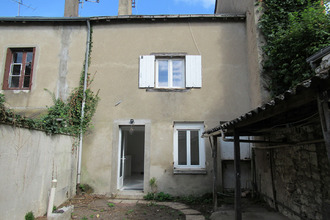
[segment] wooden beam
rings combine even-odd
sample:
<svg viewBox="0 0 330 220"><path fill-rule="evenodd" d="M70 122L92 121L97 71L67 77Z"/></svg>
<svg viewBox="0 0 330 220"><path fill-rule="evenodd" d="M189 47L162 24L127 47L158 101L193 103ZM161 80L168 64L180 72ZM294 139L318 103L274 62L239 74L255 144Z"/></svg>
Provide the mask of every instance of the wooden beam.
<svg viewBox="0 0 330 220"><path fill-rule="evenodd" d="M275 179L274 162L274 150L272 149L270 149L269 154L269 158L270 170L272 189L273 199L273 203L276 211L278 211L277 198L276 192Z"/></svg>
<svg viewBox="0 0 330 220"><path fill-rule="evenodd" d="M241 177L240 158L240 149L239 134L237 130L234 130L234 159L235 177L235 220L240 220L242 219L241 200Z"/></svg>
<svg viewBox="0 0 330 220"><path fill-rule="evenodd" d="M330 99L328 90L323 92L320 92L318 95L318 107L320 118L323 134L327 152L327 154L329 162L330 162L330 114L329 103Z"/></svg>
<svg viewBox="0 0 330 220"><path fill-rule="evenodd" d="M213 145L212 149L213 165L213 210L216 211L217 209L217 181L218 183L217 178L218 173L217 164L217 147L218 149L217 142L217 137L215 136L213 136Z"/></svg>

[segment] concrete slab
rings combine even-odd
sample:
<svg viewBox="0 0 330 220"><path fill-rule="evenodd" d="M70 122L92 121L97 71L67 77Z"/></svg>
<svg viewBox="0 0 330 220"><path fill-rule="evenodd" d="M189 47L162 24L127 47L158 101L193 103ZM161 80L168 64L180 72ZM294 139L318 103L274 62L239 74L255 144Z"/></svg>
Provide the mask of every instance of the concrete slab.
<svg viewBox="0 0 330 220"><path fill-rule="evenodd" d="M200 215L186 215L186 220L205 220L204 216Z"/></svg>
<svg viewBox="0 0 330 220"><path fill-rule="evenodd" d="M144 195L146 194L141 191L127 190L125 191L119 191L115 194L114 194L110 196L114 199L131 200L143 200Z"/></svg>
<svg viewBox="0 0 330 220"><path fill-rule="evenodd" d="M162 204L174 209L181 210L185 209L189 209L190 208L186 205L181 203L173 202L162 202L164 203L157 202L158 204Z"/></svg>
<svg viewBox="0 0 330 220"><path fill-rule="evenodd" d="M261 207L257 207L255 208L249 208L243 211L242 214L242 219L247 220L256 220L254 219L263 220L288 220L290 219L277 212L271 211L268 210ZM210 218L212 220L230 220L235 219L235 214L234 210L222 210L213 213Z"/></svg>
<svg viewBox="0 0 330 220"><path fill-rule="evenodd" d="M59 213L51 213L48 217L47 215L47 220L69 220L71 219L71 215L74 209L74 206L70 206L66 207L63 207L57 211L61 212Z"/></svg>
<svg viewBox="0 0 330 220"><path fill-rule="evenodd" d="M186 215L201 215L201 213L199 211L191 209L180 209L181 212Z"/></svg>

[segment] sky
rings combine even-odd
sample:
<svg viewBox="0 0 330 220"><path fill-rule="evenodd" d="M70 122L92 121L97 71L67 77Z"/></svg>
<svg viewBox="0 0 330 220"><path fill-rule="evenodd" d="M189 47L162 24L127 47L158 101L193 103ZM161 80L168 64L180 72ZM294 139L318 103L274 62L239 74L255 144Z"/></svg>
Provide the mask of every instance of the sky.
<svg viewBox="0 0 330 220"><path fill-rule="evenodd" d="M173 14L214 14L215 0L135 0L136 7L132 9L132 15L150 15ZM64 8L65 0L0 0L1 4L0 11L0 17L13 17L18 16L18 11L20 16L32 16L55 17L62 17L64 13ZM97 0L88 0L92 2L87 2L84 0L80 0L84 2L79 7L79 17L104 16L117 16L118 12L118 0L99 0L99 3L92 3ZM18 6L20 1L25 5Z"/></svg>

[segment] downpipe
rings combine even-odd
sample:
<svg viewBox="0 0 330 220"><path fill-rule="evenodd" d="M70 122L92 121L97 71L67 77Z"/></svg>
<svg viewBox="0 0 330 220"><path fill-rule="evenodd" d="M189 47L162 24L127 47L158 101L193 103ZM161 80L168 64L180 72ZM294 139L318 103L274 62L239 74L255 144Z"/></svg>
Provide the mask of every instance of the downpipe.
<svg viewBox="0 0 330 220"><path fill-rule="evenodd" d="M87 38L86 47L85 60L84 79L83 98L81 110L81 122L79 138L79 142L78 159L77 178L77 185L81 184L80 183L81 175L81 165L82 155L83 135L83 131L82 126L84 118L84 113L86 98L87 81L88 73L89 54L90 48L90 38L91 32L90 23L89 19L86 20L87 24Z"/></svg>

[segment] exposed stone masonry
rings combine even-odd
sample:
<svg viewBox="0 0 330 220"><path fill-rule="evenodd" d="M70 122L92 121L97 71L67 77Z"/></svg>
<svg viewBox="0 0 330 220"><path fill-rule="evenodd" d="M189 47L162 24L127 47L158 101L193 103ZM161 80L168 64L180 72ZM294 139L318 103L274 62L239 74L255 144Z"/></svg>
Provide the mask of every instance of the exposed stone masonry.
<svg viewBox="0 0 330 220"><path fill-rule="evenodd" d="M271 178L267 179L267 176L271 177L272 172L270 162L272 162L274 183L275 195L279 211L293 219L322 219L323 212L322 208L330 196L330 191L329 162L327 156L324 142L319 143L296 145L266 150L261 150L267 152L257 152L256 163L262 164L263 169L257 170L257 176L260 176L259 185L260 191L268 197L273 198L274 194L272 189ZM297 128L289 128L278 131L274 136L275 140L284 140L296 142L304 142L310 140L315 140L322 139L322 131L319 125L307 126ZM274 201L269 200L270 204L275 208ZM268 173L270 175L259 175L262 174ZM267 157L267 160L260 157Z"/></svg>

